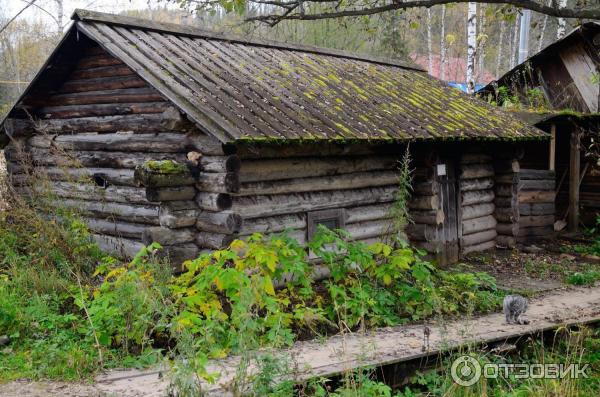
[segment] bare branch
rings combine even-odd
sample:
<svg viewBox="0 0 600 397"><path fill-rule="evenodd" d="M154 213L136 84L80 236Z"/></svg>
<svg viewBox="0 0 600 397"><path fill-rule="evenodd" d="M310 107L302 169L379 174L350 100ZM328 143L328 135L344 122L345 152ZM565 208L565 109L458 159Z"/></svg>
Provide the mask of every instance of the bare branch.
<svg viewBox="0 0 600 397"><path fill-rule="evenodd" d="M412 0L404 1L396 0L392 3L379 6L354 8L337 10L339 6L339 0L308 0L303 3L337 4L336 11L317 13L290 13L290 8L295 4L297 8L303 0L280 1L276 0L257 0L255 2L260 2L285 8L286 12L282 14L273 14L256 16L247 18L248 21L259 21L273 25L283 20L314 20L371 15L397 10L422 7L427 8L438 5L446 4L467 3L472 0ZM550 16L560 18L595 19L600 20L600 5L583 8L561 8L541 3L534 0L478 0L477 3L511 5L515 7L527 9Z"/></svg>

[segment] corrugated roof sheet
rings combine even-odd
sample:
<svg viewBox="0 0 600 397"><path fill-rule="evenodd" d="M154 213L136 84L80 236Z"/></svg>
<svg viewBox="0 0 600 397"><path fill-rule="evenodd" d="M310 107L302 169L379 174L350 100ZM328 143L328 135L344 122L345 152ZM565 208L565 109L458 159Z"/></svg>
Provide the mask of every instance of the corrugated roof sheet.
<svg viewBox="0 0 600 397"><path fill-rule="evenodd" d="M482 101L466 95L410 65L374 58L366 58L338 51L268 42L247 41L178 25L160 24L136 19L86 11L76 11L74 17L78 29L137 72L140 76L170 100L201 128L225 143L242 140L305 140L310 139L371 140L457 139L462 138L497 139L522 139L542 137L543 133L505 112Z"/></svg>

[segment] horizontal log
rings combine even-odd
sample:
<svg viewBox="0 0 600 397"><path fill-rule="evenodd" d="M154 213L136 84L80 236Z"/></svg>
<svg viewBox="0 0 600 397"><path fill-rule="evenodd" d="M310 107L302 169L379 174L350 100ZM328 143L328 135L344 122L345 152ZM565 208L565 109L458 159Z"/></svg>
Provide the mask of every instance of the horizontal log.
<svg viewBox="0 0 600 397"><path fill-rule="evenodd" d="M555 172L548 170L524 169L520 169L519 175L521 180L555 180Z"/></svg>
<svg viewBox="0 0 600 397"><path fill-rule="evenodd" d="M345 212L346 212L345 224L349 224L354 223L374 220L381 219L387 219L393 217L392 211L393 203L384 203L382 204L368 205L346 208Z"/></svg>
<svg viewBox="0 0 600 397"><path fill-rule="evenodd" d="M229 246L237 237L237 235L223 234L208 232L198 232L196 235L196 243L200 248L221 249Z"/></svg>
<svg viewBox="0 0 600 397"><path fill-rule="evenodd" d="M146 196L147 200L151 202L174 201L178 201L193 200L196 195L196 189L192 186L176 186L174 187L146 188Z"/></svg>
<svg viewBox="0 0 600 397"><path fill-rule="evenodd" d="M495 242L497 234L496 228L482 231L467 235L463 235L460 240L461 242L461 247L465 247L474 245L478 245L487 242L491 241Z"/></svg>
<svg viewBox="0 0 600 397"><path fill-rule="evenodd" d="M280 215L249 219L244 219L239 232L242 235L249 235L256 232L263 233L270 233L281 232L285 230L302 229L306 229L307 226L305 214L291 214L287 215Z"/></svg>
<svg viewBox="0 0 600 397"><path fill-rule="evenodd" d="M163 258L169 262L174 273L179 273L185 271L183 264L184 261L196 259L199 255L200 251L198 247L195 243L187 243L187 244L164 246L162 248L157 254L158 257Z"/></svg>
<svg viewBox="0 0 600 397"><path fill-rule="evenodd" d="M232 197L228 194L221 193L199 192L196 193L195 200L199 208L215 212L230 209L232 205Z"/></svg>
<svg viewBox="0 0 600 397"><path fill-rule="evenodd" d="M197 218L196 226L198 230L209 232L221 233L222 234L231 234L238 233L242 225L242 218L236 213L228 211L218 212L201 211Z"/></svg>
<svg viewBox="0 0 600 397"><path fill-rule="evenodd" d="M496 238L496 245L501 247L512 248L516 246L516 238L512 236L500 235L499 234Z"/></svg>
<svg viewBox="0 0 600 397"><path fill-rule="evenodd" d="M239 190L239 195L280 194L317 191L354 189L358 188L380 186L397 185L398 177L396 171L379 171L377 172L366 172L354 173L331 176L327 176L269 181L242 183Z"/></svg>
<svg viewBox="0 0 600 397"><path fill-rule="evenodd" d="M534 227L524 227L519 229L518 235L518 241L522 241L522 237L543 237L550 236L554 235L554 230L553 225L546 225L548 226Z"/></svg>
<svg viewBox="0 0 600 397"><path fill-rule="evenodd" d="M520 180L519 175L518 173L507 173L503 174L496 174L495 179L495 181L496 185L503 184L510 184L508 185L518 184Z"/></svg>
<svg viewBox="0 0 600 397"><path fill-rule="evenodd" d="M240 158L236 155L216 156L212 156L200 155L199 159L197 160L197 164L201 172L217 173L238 172L241 166L241 162Z"/></svg>
<svg viewBox="0 0 600 397"><path fill-rule="evenodd" d="M109 77L124 76L135 75L135 72L127 66L123 64L118 65L104 66L93 68L83 69L79 69L72 72L69 77L72 80L86 79L102 77Z"/></svg>
<svg viewBox="0 0 600 397"><path fill-rule="evenodd" d="M495 196L493 190L484 190L480 191L473 191L461 192L461 206L468 206L477 204L490 203L494 201Z"/></svg>
<svg viewBox="0 0 600 397"><path fill-rule="evenodd" d="M415 196L410 199L408 203L409 210L436 210L439 206L439 199L437 195L435 196Z"/></svg>
<svg viewBox="0 0 600 397"><path fill-rule="evenodd" d="M265 233L265 238L270 238L275 236L284 235L295 240L299 244L303 246L307 244L307 232L305 228L301 230L286 230L282 232L269 233ZM246 240L252 235L241 235L236 238L242 240Z"/></svg>
<svg viewBox="0 0 600 397"><path fill-rule="evenodd" d="M107 253L123 258L132 258L145 246L140 241L118 237L104 235L92 234L93 239L101 250Z"/></svg>
<svg viewBox="0 0 600 397"><path fill-rule="evenodd" d="M149 202L146 197L146 193L145 189L125 186L110 186L103 188L95 185L69 182L58 182L53 182L48 186L35 187L38 192L44 194L48 193L61 197L101 202L103 201L110 202L114 202L140 204L148 204ZM50 191L44 191L46 187Z"/></svg>
<svg viewBox="0 0 600 397"><path fill-rule="evenodd" d="M519 205L519 212L522 216L537 215L551 215L555 214L555 203L523 203Z"/></svg>
<svg viewBox="0 0 600 397"><path fill-rule="evenodd" d="M464 164L460 166L460 179L464 179L483 178L492 177L494 174L494 167L490 164Z"/></svg>
<svg viewBox="0 0 600 397"><path fill-rule="evenodd" d="M555 221L555 215L538 215L536 216L521 216L518 222L519 224L519 228L533 227L553 225Z"/></svg>
<svg viewBox="0 0 600 397"><path fill-rule="evenodd" d="M136 166L134 174L136 180L140 185L152 188L195 185L195 178L186 164L179 163L171 160L166 161L154 161L144 162L143 164Z"/></svg>
<svg viewBox="0 0 600 397"><path fill-rule="evenodd" d="M445 217L443 210L440 209L436 210L427 210L423 211L415 210L409 212L409 216L412 222L417 224L440 225L444 223Z"/></svg>
<svg viewBox="0 0 600 397"><path fill-rule="evenodd" d="M172 160L180 162L184 162L186 159L185 155L180 153L145 153L115 152L91 151L64 151L49 149L30 148L26 153L31 159L35 165L46 166L94 167L95 168L121 168L132 169L142 164L147 161ZM19 153L12 150L4 151L9 159L16 162L20 161Z"/></svg>
<svg viewBox="0 0 600 397"><path fill-rule="evenodd" d="M422 182L417 182L413 183L412 187L412 191L413 195L418 196L416 195L423 196L428 196L437 195L439 188L439 183L432 181L426 181Z"/></svg>
<svg viewBox="0 0 600 397"><path fill-rule="evenodd" d="M104 202L84 201L67 199L61 200L50 200L49 204L58 208L69 208L74 209L83 215L101 218L106 218L124 221L134 223L141 223L155 225L159 225L159 207L156 205L143 205L125 204L110 202Z"/></svg>
<svg viewBox="0 0 600 397"><path fill-rule="evenodd" d="M159 215L159 221L161 226L173 229L194 226L196 225L197 218L200 213L200 210L194 201L168 201L160 204Z"/></svg>
<svg viewBox="0 0 600 397"><path fill-rule="evenodd" d="M194 242L197 231L195 228L184 228L175 230L164 227L147 227L144 231L142 237L142 242L147 245L151 244L152 242L156 242L162 245L175 245Z"/></svg>
<svg viewBox="0 0 600 397"><path fill-rule="evenodd" d="M556 183L554 179L550 180L521 180L521 190L549 190L554 191Z"/></svg>
<svg viewBox="0 0 600 397"><path fill-rule="evenodd" d="M385 219L381 220L378 220L355 223L347 225L345 229L351 236L353 240L362 240L372 238L379 238L390 233L393 228L392 221L389 219Z"/></svg>
<svg viewBox="0 0 600 397"><path fill-rule="evenodd" d="M125 103L154 102L165 100L158 92L150 88L133 88L131 89L101 90L99 91L52 95L41 100L32 99L28 100L28 104L35 106L56 106L77 105L100 104Z"/></svg>
<svg viewBox="0 0 600 397"><path fill-rule="evenodd" d="M122 77L106 77L77 80L68 80L61 86L58 92L63 93L69 93L93 91L121 89L126 88L139 88L146 87L147 83L138 76L124 76Z"/></svg>
<svg viewBox="0 0 600 397"><path fill-rule="evenodd" d="M519 231L519 228L518 223L514 222L516 223L498 223L496 226L496 230L498 234L510 236L517 236Z"/></svg>
<svg viewBox="0 0 600 397"><path fill-rule="evenodd" d="M515 195L511 197L495 197L494 202L495 206L498 208L507 208L516 207L518 204L518 197L519 196Z"/></svg>
<svg viewBox="0 0 600 397"><path fill-rule="evenodd" d="M44 149L55 147L65 150L86 151L136 152L181 153L185 152L187 144L186 135L179 133L165 133L143 134L119 133L111 133L99 134L95 133L66 135L35 135L28 139L28 144L33 147Z"/></svg>
<svg viewBox="0 0 600 397"><path fill-rule="evenodd" d="M245 219L260 217L319 210L333 208L351 207L362 205L373 205L379 203L390 202L394 200L396 189L395 187L383 187L381 188L371 188L340 191L314 192L299 194L288 194L268 196L248 196L234 197L234 201L232 206L232 210L243 215Z"/></svg>
<svg viewBox="0 0 600 397"><path fill-rule="evenodd" d="M220 156L232 154L236 151L234 148L228 145L223 145L220 141L213 137L193 131L187 138L188 146L191 150L196 150L203 154L203 155Z"/></svg>
<svg viewBox="0 0 600 397"><path fill-rule="evenodd" d="M489 240L491 241L484 242L482 243L469 246L462 247L461 252L464 255L474 252L481 252L495 248L496 244L496 240Z"/></svg>
<svg viewBox="0 0 600 397"><path fill-rule="evenodd" d="M518 196L519 199L519 203L553 203L555 199L555 191L521 191Z"/></svg>
<svg viewBox="0 0 600 397"><path fill-rule="evenodd" d="M495 172L499 174L516 173L520 172L520 164L518 160L515 159L511 160L500 160L494 162L494 168Z"/></svg>
<svg viewBox="0 0 600 397"><path fill-rule="evenodd" d="M130 103L108 104L77 105L55 106L48 106L40 108L37 113L41 119L63 119L87 117L124 115L133 114L151 114L162 113L170 107L167 102L147 102L145 103Z"/></svg>
<svg viewBox="0 0 600 397"><path fill-rule="evenodd" d="M475 179L461 179L459 182L459 187L461 191L465 191L484 190L490 189L494 187L494 178L477 178Z"/></svg>
<svg viewBox="0 0 600 397"><path fill-rule="evenodd" d="M432 225L422 224L408 224L405 230L407 237L412 241L437 241L439 232L437 227Z"/></svg>
<svg viewBox="0 0 600 397"><path fill-rule="evenodd" d="M83 218L83 220L89 228L92 231L98 234L102 234L120 237L130 238L141 241L144 230L150 225L125 222L115 220L105 219Z"/></svg>
<svg viewBox="0 0 600 397"><path fill-rule="evenodd" d="M129 131L143 133L156 133L181 130L184 131L190 128L188 122L182 118L179 112L174 107L160 114L106 116L44 120L36 123L35 127L37 131L48 134L59 133L57 134L92 132L107 132Z"/></svg>
<svg viewBox="0 0 600 397"><path fill-rule="evenodd" d="M7 118L3 124L3 133L9 137L15 139L27 137L34 134L35 132L34 124L32 123L30 119L23 119Z"/></svg>
<svg viewBox="0 0 600 397"><path fill-rule="evenodd" d="M501 197L512 197L517 194L519 190L519 185L501 184L495 187L494 191L496 196Z"/></svg>
<svg viewBox="0 0 600 397"><path fill-rule="evenodd" d="M497 223L496 219L492 214L487 216L468 220L462 222L462 234L463 236L476 233L481 232L486 230L495 229Z"/></svg>
<svg viewBox="0 0 600 397"><path fill-rule="evenodd" d="M495 208L495 215L496 219L500 222L507 223L511 223L519 221L519 212L517 207L506 207L504 208Z"/></svg>
<svg viewBox="0 0 600 397"><path fill-rule="evenodd" d="M481 153L466 153L468 154L463 154L460 159L460 163L463 164L473 164L482 163L487 164L492 162L492 157L489 155Z"/></svg>
<svg viewBox="0 0 600 397"><path fill-rule="evenodd" d="M467 206L463 206L461 209L461 220L467 220L481 217L493 214L495 209L494 203L485 203L483 204L478 204Z"/></svg>
<svg viewBox="0 0 600 397"><path fill-rule="evenodd" d="M366 156L364 157L320 158L311 157L307 158L276 159L266 160L247 160L243 161L240 173L240 181L243 183L298 178L339 175L341 174L381 170L392 170L397 168L397 156Z"/></svg>
<svg viewBox="0 0 600 397"><path fill-rule="evenodd" d="M230 172L226 173L209 173L201 172L197 177L196 189L203 192L224 193L231 193L238 192L240 189L238 174Z"/></svg>
<svg viewBox="0 0 600 397"><path fill-rule="evenodd" d="M33 178L37 177L54 181L78 182L85 183L95 183L100 186L117 185L137 187L138 183L134 179L134 170L126 169L98 168L79 168L57 167L36 167ZM10 172L13 175L23 174L27 172L26 168L21 165L15 165L11 163Z"/></svg>
<svg viewBox="0 0 600 397"><path fill-rule="evenodd" d="M258 144L253 142L248 144L242 143L236 145L238 155L243 159L262 159L271 158L276 159L320 156L325 157L369 156L373 156L392 155L399 159L398 153L403 153L406 148L404 145L396 145L387 143L375 144L371 143L365 144L344 144L320 142L310 143L306 142L301 145L287 144L282 145L274 144Z"/></svg>
<svg viewBox="0 0 600 397"><path fill-rule="evenodd" d="M98 54L84 57L79 60L75 68L76 70L93 68L105 66L119 65L124 63L122 61L107 54Z"/></svg>

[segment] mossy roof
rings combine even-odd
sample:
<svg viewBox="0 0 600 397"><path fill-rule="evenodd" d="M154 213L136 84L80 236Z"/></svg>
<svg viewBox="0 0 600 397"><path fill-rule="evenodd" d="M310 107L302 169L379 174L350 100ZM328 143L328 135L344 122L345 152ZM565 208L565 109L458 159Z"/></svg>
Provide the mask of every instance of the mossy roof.
<svg viewBox="0 0 600 397"><path fill-rule="evenodd" d="M126 64L166 97L202 129L225 143L240 141L317 140L433 140L480 139L509 140L538 138L546 135L505 111L463 93L428 75L417 67L400 62L360 56L339 51L261 41L249 41L177 25L157 23L131 18L79 10L73 16L77 29Z"/></svg>

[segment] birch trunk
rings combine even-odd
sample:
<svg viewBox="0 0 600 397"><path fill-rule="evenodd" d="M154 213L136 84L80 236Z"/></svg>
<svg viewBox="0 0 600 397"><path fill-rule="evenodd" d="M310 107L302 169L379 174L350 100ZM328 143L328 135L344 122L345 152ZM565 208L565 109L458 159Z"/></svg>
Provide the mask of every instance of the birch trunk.
<svg viewBox="0 0 600 397"><path fill-rule="evenodd" d="M446 65L447 59L446 61L447 48L445 28L446 10L446 6L445 3L442 7L441 18L440 46L440 73L439 77L442 81L446 79Z"/></svg>
<svg viewBox="0 0 600 397"><path fill-rule="evenodd" d="M496 64L495 77L498 78L500 77L500 71L502 70L501 66L503 58L503 52L504 38L506 31L506 22L503 17L501 17L500 30L499 40L498 42Z"/></svg>
<svg viewBox="0 0 600 397"><path fill-rule="evenodd" d="M511 39L510 64L511 69L515 67L517 59L516 55L518 51L519 30L520 26L520 14L517 13L515 17L515 22L513 27L513 31Z"/></svg>
<svg viewBox="0 0 600 397"><path fill-rule="evenodd" d="M428 73L431 75L433 72L433 62L432 41L432 32L431 25L432 21L431 14L431 8L427 8L427 38L428 60Z"/></svg>
<svg viewBox="0 0 600 397"><path fill-rule="evenodd" d="M561 39L565 35L566 31L566 19L562 18L558 18L557 36L556 37L557 39ZM567 5L567 0L559 0L558 3L559 8L565 8Z"/></svg>
<svg viewBox="0 0 600 397"><path fill-rule="evenodd" d="M480 80L483 76L485 71L485 56L486 44L487 38L485 34L486 26L486 11L485 6L481 3L480 8L479 38L478 43L479 47L477 52L478 56L476 80Z"/></svg>
<svg viewBox="0 0 600 397"><path fill-rule="evenodd" d="M545 37L545 33L547 26L548 19L548 15L545 15L542 24L538 43L537 52L540 52L543 46L544 39ZM548 0L548 6L551 6L553 0Z"/></svg>
<svg viewBox="0 0 600 397"><path fill-rule="evenodd" d="M466 78L467 90L470 94L474 93L475 88L474 75L475 58L476 54L477 38L477 3L473 2L468 2L468 9L467 32L467 43L468 47L467 52L467 71Z"/></svg>

